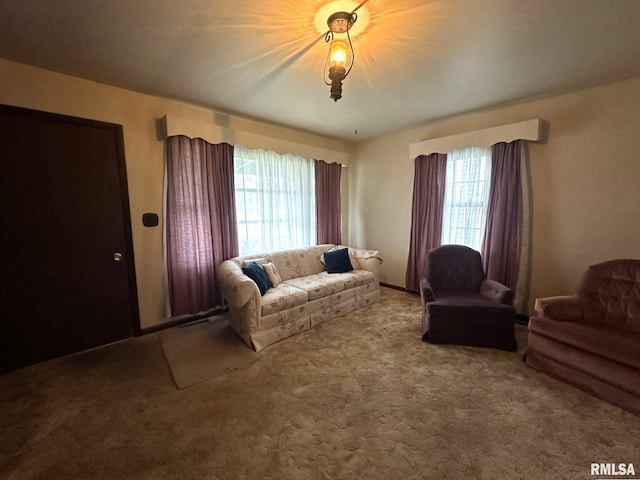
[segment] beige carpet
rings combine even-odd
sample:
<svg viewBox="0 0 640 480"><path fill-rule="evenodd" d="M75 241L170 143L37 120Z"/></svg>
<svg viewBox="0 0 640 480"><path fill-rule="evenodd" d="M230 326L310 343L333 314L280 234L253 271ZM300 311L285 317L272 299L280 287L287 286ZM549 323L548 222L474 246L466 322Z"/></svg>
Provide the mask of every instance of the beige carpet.
<svg viewBox="0 0 640 480"><path fill-rule="evenodd" d="M248 348L230 327L223 316L216 316L202 322L178 327L160 332L160 341L173 378L178 388L182 389L213 378L235 369L249 364L259 359L259 355L253 350Z"/></svg>
<svg viewBox="0 0 640 480"><path fill-rule="evenodd" d="M180 391L175 387L156 333L86 353L30 367L0 377L0 479L301 479L591 479L591 462L634 463L637 472L640 466L640 418L529 368L520 360L526 339L525 327L518 327L519 353L457 346L435 346L420 341L420 304L418 296L383 288L381 301L261 350L260 360Z"/></svg>

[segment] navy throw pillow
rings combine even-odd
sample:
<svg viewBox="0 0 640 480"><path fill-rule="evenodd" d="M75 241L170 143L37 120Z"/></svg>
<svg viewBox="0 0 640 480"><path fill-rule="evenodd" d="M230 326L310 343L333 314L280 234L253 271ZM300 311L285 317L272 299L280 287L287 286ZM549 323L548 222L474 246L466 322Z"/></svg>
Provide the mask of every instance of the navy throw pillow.
<svg viewBox="0 0 640 480"><path fill-rule="evenodd" d="M273 286L262 266L256 262L251 262L245 266L241 267L244 274L253 280L257 285L260 291L261 295L265 294L267 290Z"/></svg>
<svg viewBox="0 0 640 480"><path fill-rule="evenodd" d="M349 257L347 248L331 251L324 253L324 257L326 269L327 273L341 273L348 272L353 270Z"/></svg>

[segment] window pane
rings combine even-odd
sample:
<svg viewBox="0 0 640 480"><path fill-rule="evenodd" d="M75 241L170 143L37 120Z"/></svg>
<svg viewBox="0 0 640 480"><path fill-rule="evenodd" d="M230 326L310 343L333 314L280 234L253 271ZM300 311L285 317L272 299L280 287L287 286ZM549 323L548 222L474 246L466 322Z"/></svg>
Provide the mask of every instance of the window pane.
<svg viewBox="0 0 640 480"><path fill-rule="evenodd" d="M443 221L442 244L462 244L479 251L482 245L486 216L490 177L491 149L487 148L470 147L465 149L457 150L448 153L445 192L445 204L443 214Z"/></svg>
<svg viewBox="0 0 640 480"><path fill-rule="evenodd" d="M236 204L238 223L239 250L241 255L308 246L315 244L315 185L313 161L294 155L282 155L261 150L250 150L240 146L234 148Z"/></svg>

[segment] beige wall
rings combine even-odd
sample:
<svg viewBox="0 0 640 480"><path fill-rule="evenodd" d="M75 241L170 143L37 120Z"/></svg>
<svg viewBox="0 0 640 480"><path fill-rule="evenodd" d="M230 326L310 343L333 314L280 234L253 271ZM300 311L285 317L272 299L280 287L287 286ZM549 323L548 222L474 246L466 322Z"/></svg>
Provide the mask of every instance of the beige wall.
<svg viewBox="0 0 640 480"><path fill-rule="evenodd" d="M144 212L157 212L162 218L163 192L163 141L159 139L157 128L158 119L168 114L201 122L214 123L227 127L281 139L285 142L296 142L339 151L347 151L347 146L342 142L299 131L240 118L187 104L125 90L0 59L0 104L16 106L114 123L123 125L133 236L139 303L141 328L147 328L167 321L166 306L167 297L162 275L162 227L146 228L142 226L141 217Z"/></svg>
<svg viewBox="0 0 640 480"><path fill-rule="evenodd" d="M636 78L599 87L484 112L460 116L358 144L350 163L349 233L352 244L381 251L385 260L382 266L381 281L403 287L409 242L413 180L413 165L408 153L409 143L536 118L544 119L550 126L545 144L530 144L529 151L532 193L532 241L529 301L530 311L536 297L573 293L587 265L609 259L627 257L640 258L640 118L640 78Z"/></svg>
<svg viewBox="0 0 640 480"><path fill-rule="evenodd" d="M163 143L158 137L156 121L168 114L321 147L350 153L349 167L343 170L343 243L381 250L385 259L381 274L382 282L403 286L408 250L413 180L413 166L408 154L409 143L535 118L550 122L547 144L532 144L529 149L533 199L531 303L535 297L573 292L586 265L614 257L640 257L639 205L640 151L640 78L487 112L461 116L351 146L338 141L278 126L247 120L180 102L142 94L30 67L0 59L0 103L115 123L123 124L141 321L142 329L166 322L166 293L162 280L162 228L143 228L140 219L143 212L162 212Z"/></svg>

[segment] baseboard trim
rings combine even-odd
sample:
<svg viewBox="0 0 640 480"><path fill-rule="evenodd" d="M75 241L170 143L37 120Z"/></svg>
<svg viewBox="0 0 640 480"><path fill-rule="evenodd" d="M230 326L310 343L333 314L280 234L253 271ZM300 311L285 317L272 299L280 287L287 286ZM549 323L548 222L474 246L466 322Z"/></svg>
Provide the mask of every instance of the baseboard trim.
<svg viewBox="0 0 640 480"><path fill-rule="evenodd" d="M228 307L220 307L201 314L184 316L170 320L164 323L145 328L140 330L139 335L144 335L183 325L188 323L192 323L212 316L228 312Z"/></svg>
<svg viewBox="0 0 640 480"><path fill-rule="evenodd" d="M382 282L380 282L380 286L409 293L415 294L419 294L419 292L395 285Z"/></svg>

